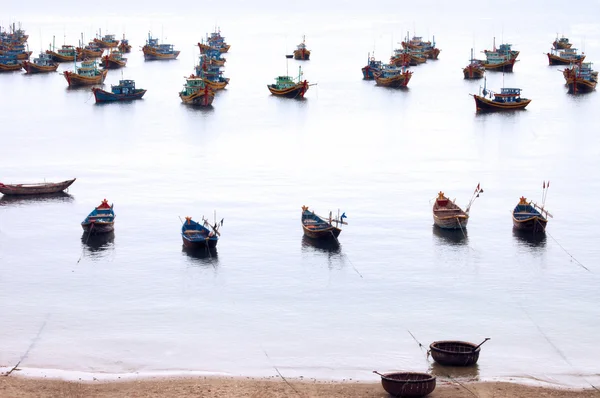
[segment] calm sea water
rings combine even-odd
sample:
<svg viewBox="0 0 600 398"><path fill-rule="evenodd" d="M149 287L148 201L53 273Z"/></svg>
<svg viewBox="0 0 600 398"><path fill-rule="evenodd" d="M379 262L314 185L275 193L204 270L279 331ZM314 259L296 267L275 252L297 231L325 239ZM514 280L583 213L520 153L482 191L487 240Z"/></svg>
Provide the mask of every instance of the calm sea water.
<svg viewBox="0 0 600 398"><path fill-rule="evenodd" d="M241 375L274 375L274 365L286 376L375 379L370 371L404 369L489 379L519 377L582 386L600 382L598 333L600 329L598 249L600 213L594 211L600 185L595 173L600 167L600 138L597 133L599 94L568 95L559 67L548 67L545 55L557 33L563 33L594 62L600 55L600 26L595 19L600 7L596 1L588 13L568 16L560 2L549 2L540 9L515 2L468 12L442 1L423 4L306 3L293 7L270 1L257 4L227 3L192 16L181 1L167 5L125 4L122 10L94 16L59 5L8 9L1 22L22 21L34 54L53 40L75 44L83 31L88 40L98 28L118 36L124 31L134 47L123 75L149 91L141 102L96 106L88 88L70 90L61 74L25 76L20 73L0 74L0 180L5 183L48 181L78 177L67 196L46 200L0 200L0 366L11 367L29 350L20 367L104 373L204 371ZM488 74L487 87L517 86L533 101L524 113L477 115L471 93L477 93L483 81L463 81L461 71L471 52L491 48L494 36L522 51L513 74ZM197 42L218 24L232 47L224 71L232 84L215 99L213 109L192 109L181 104L177 94L198 57ZM385 61L407 30L437 40L441 59L416 67L408 90L389 90L360 79L368 51ZM477 368L464 374L434 367L410 333L425 346L436 340L457 339L478 342L489 336ZM533 241L513 235L510 212L521 195L540 201L542 180L552 181L546 204L553 215L545 239ZM467 236L442 234L432 227L431 202L440 189L465 206L478 182L485 191L473 206ZM215 210L224 223L216 257L182 251L179 216L212 217ZM299 219L302 204L322 213L345 211L349 218L337 248L316 246L303 239ZM78 223L105 197L115 205L117 219L115 235L87 242ZM303 102L272 97L265 86L280 74L295 74L300 64L312 86ZM140 50L149 29L182 51L180 59L170 62L145 62ZM285 61L304 33L312 54L310 62ZM118 83L122 72L110 70L105 86ZM67 62L58 71L73 69Z"/></svg>

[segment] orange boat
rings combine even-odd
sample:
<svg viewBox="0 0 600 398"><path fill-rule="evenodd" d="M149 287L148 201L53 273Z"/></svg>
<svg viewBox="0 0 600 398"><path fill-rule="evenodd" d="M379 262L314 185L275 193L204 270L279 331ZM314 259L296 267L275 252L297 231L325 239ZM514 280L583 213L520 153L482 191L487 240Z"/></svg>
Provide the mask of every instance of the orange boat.
<svg viewBox="0 0 600 398"><path fill-rule="evenodd" d="M108 71L98 69L95 60L84 60L79 68L76 67L76 72L66 71L63 74L70 87L76 86L97 85L103 83L107 75Z"/></svg>
<svg viewBox="0 0 600 398"><path fill-rule="evenodd" d="M29 61L24 61L22 64L23 69L25 70L27 74L44 73L52 72L56 71L59 65L57 62L53 61L52 56L43 52L39 53L39 57L34 59L33 62Z"/></svg>
<svg viewBox="0 0 600 398"><path fill-rule="evenodd" d="M119 42L120 41L115 39L115 35L111 34L106 34L108 35L101 36L101 32L100 30L99 37L93 39L93 42L99 46L97 47L104 48L114 48L118 46Z"/></svg>

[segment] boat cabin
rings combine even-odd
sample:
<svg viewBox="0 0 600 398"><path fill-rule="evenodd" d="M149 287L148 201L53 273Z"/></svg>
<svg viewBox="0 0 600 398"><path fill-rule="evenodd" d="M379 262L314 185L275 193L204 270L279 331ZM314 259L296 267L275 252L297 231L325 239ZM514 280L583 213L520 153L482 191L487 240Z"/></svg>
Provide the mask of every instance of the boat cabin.
<svg viewBox="0 0 600 398"><path fill-rule="evenodd" d="M133 80L119 80L119 85L115 86L111 86L111 90L113 94L122 95L126 95L134 93L135 89L135 81Z"/></svg>
<svg viewBox="0 0 600 398"><path fill-rule="evenodd" d="M521 88L502 88L500 93L494 93L494 97L493 101L495 102L508 103L521 102L521 96L520 98Z"/></svg>

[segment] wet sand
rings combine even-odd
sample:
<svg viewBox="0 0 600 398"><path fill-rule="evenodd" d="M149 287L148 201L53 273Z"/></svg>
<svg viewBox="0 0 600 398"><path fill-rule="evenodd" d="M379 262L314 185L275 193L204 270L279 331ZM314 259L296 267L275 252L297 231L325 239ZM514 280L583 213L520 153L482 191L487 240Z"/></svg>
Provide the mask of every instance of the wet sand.
<svg viewBox="0 0 600 398"><path fill-rule="evenodd" d="M0 397L6 398L53 397L83 398L102 397L159 397L163 398L210 397L247 397L251 398L316 397L343 398L373 397L382 398L389 397L379 383L369 383L349 381L332 382L309 380L282 380L278 377L270 378L231 378L209 377L181 378L157 378L107 382L102 381L80 382L51 379L37 379L12 376L0 376ZM468 397L491 398L508 398L521 397L525 398L556 397L569 398L600 397L600 392L595 390L561 389L528 386L514 383L496 382L470 382L458 384L438 381L437 388L429 397L434 398L457 398Z"/></svg>

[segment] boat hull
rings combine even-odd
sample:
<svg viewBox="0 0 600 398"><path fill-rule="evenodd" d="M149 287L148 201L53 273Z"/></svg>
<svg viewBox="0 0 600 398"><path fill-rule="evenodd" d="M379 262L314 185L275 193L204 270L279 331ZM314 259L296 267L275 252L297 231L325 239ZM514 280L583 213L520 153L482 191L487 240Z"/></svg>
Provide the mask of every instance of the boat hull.
<svg viewBox="0 0 600 398"><path fill-rule="evenodd" d="M286 89L278 89L273 87L269 85L267 86L271 94L278 96L289 98L304 98L305 93L308 89L308 85L301 83L299 83L294 86Z"/></svg>
<svg viewBox="0 0 600 398"><path fill-rule="evenodd" d="M450 216L439 216L435 214L433 216L434 224L438 227L442 229L451 230L455 230L464 229L467 227L469 216L463 213L462 214L458 214Z"/></svg>
<svg viewBox="0 0 600 398"><path fill-rule="evenodd" d="M326 229L312 230L308 228L304 225L302 225L304 234L307 238L322 240L337 240L337 239L341 232L341 229L332 226Z"/></svg>
<svg viewBox="0 0 600 398"><path fill-rule="evenodd" d="M482 63L482 65L485 69L486 70L490 71L509 72L513 72L513 68L516 61L516 59L514 58L504 62L491 64L486 63Z"/></svg>
<svg viewBox="0 0 600 398"><path fill-rule="evenodd" d="M586 93L591 92L595 90L597 84L596 82L582 79L578 79L573 77L567 78L568 89L569 93Z"/></svg>
<svg viewBox="0 0 600 398"><path fill-rule="evenodd" d="M69 56L64 55L48 50L45 53L50 55L54 61L59 62L71 62L75 60L75 55Z"/></svg>
<svg viewBox="0 0 600 398"><path fill-rule="evenodd" d="M78 56L77 54L78 59L84 59L86 58L93 59L101 57L103 53L103 50L95 51L90 50L86 49L82 49L78 48L77 51Z"/></svg>
<svg viewBox="0 0 600 398"><path fill-rule="evenodd" d="M394 88L398 88L407 87L408 84L412 76L412 73L405 73L400 75L388 78L379 76L375 76L376 85L381 86Z"/></svg>
<svg viewBox="0 0 600 398"><path fill-rule="evenodd" d="M366 66L361 69L362 71L364 81L365 80L374 80L375 78L375 74L380 72L380 70L378 69L373 68L369 66Z"/></svg>
<svg viewBox="0 0 600 398"><path fill-rule="evenodd" d="M309 60L311 52L308 50L302 49L304 50L295 50L293 54L295 60Z"/></svg>
<svg viewBox="0 0 600 398"><path fill-rule="evenodd" d="M483 68L470 65L463 69L464 79L479 79L483 78L485 71Z"/></svg>
<svg viewBox="0 0 600 398"><path fill-rule="evenodd" d="M97 88L92 88L95 98L96 103L110 102L125 101L137 100L142 98L146 92L146 90L138 90L131 94L116 94Z"/></svg>
<svg viewBox="0 0 600 398"><path fill-rule="evenodd" d="M128 44L125 44L121 43L118 47L121 52L124 53L130 53L131 51L132 46Z"/></svg>
<svg viewBox="0 0 600 398"><path fill-rule="evenodd" d="M431 355L434 360L441 365L446 366L461 366L463 367L475 365L477 363L481 349L475 344L461 341L438 341L431 343L430 348Z"/></svg>
<svg viewBox="0 0 600 398"><path fill-rule="evenodd" d="M105 56L102 61L102 65L101 66L106 69L118 69L126 66L127 61L126 60L126 59L119 60L110 58L109 56Z"/></svg>
<svg viewBox="0 0 600 398"><path fill-rule="evenodd" d="M42 65L38 65L32 62L26 61L25 60L22 64L23 69L25 70L27 74L44 73L54 72L56 71L58 67L58 62L53 65L44 66Z"/></svg>
<svg viewBox="0 0 600 398"><path fill-rule="evenodd" d="M7 195L28 195L51 194L61 192L68 188L76 179L72 179L57 183L52 183L44 184L46 183L36 184L20 184L12 185L14 184L7 185L0 183L0 193Z"/></svg>
<svg viewBox="0 0 600 398"><path fill-rule="evenodd" d="M64 75L70 87L93 85L103 84L107 74L108 70L103 70L97 75L92 77L82 76L75 73L69 71L65 71Z"/></svg>
<svg viewBox="0 0 600 398"><path fill-rule="evenodd" d="M94 38L93 41L98 47L103 48L108 48L108 49L117 47L119 43L119 40L118 40L111 42L107 42L100 39Z"/></svg>
<svg viewBox="0 0 600 398"><path fill-rule="evenodd" d="M189 239L182 235L183 244L186 248L193 249L205 248L212 249L216 248L218 240L213 238L205 239Z"/></svg>
<svg viewBox="0 0 600 398"><path fill-rule="evenodd" d="M477 111L504 111L521 110L525 108L531 101L530 99L523 99L519 102L505 103L500 103L489 100L483 97L477 95L473 95L475 102Z"/></svg>
<svg viewBox="0 0 600 398"><path fill-rule="evenodd" d="M180 97L183 103L189 105L206 107L211 106L215 96L214 91L210 90L199 90L197 92L187 96L180 93Z"/></svg>
<svg viewBox="0 0 600 398"><path fill-rule="evenodd" d="M219 81L214 81L207 79L203 79L203 81L207 86L213 90L220 90L225 89L228 84L228 78L227 80Z"/></svg>
<svg viewBox="0 0 600 398"><path fill-rule="evenodd" d="M513 228L516 230L523 231L540 232L544 232L547 224L547 220L542 217L538 216L534 216L526 219L518 219L513 216Z"/></svg>
<svg viewBox="0 0 600 398"><path fill-rule="evenodd" d="M81 223L84 232L92 235L99 234L108 233L114 231L114 221L110 222L96 222L90 223Z"/></svg>
<svg viewBox="0 0 600 398"><path fill-rule="evenodd" d="M13 64L0 64L0 72L5 72L16 71L21 70L22 67L20 63L17 63Z"/></svg>
<svg viewBox="0 0 600 398"><path fill-rule="evenodd" d="M166 54L162 53L158 53L151 48L145 46L143 49L144 56L145 60L173 60L177 58L180 53L180 51L175 51L172 53L168 53Z"/></svg>
<svg viewBox="0 0 600 398"><path fill-rule="evenodd" d="M549 65L564 65L577 64L581 64L584 60L586 56L585 55L583 56L579 59L574 60L560 57L552 54L551 53L547 53L548 58L549 62Z"/></svg>

